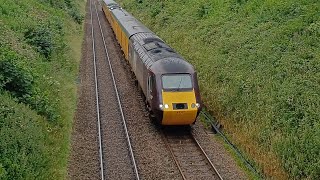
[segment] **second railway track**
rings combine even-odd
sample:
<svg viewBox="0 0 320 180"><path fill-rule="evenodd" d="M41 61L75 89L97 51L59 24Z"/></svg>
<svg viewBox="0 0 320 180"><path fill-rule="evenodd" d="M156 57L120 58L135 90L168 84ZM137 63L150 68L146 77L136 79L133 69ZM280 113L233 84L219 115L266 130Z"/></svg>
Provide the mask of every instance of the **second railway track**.
<svg viewBox="0 0 320 180"><path fill-rule="evenodd" d="M222 180L223 179L216 168L208 157L199 143L194 137L189 129L178 129L180 130L172 129L164 129L163 132L166 145L172 156L180 172L182 177L184 180L197 179L197 180L201 179L205 180L210 179Z"/></svg>
<svg viewBox="0 0 320 180"><path fill-rule="evenodd" d="M96 0L90 0L91 30L93 59L96 102L97 125L99 150L100 175L101 179L111 179L115 178L126 179L126 178L130 179L134 178L138 180L140 179L130 139L129 133L127 129L126 121L123 113L122 106L110 59L107 47L104 33L102 29L97 6ZM101 100L107 96L109 96L108 100L115 99L111 105L112 106L118 106L118 108L113 107L114 114L118 114L113 119L118 119L116 120L106 119L108 113L106 109L101 107L106 107L107 102L104 101L107 99ZM113 95L105 93L101 88L101 84L107 83L105 79L101 80L106 76L110 76L108 82L108 87L113 86L114 91ZM109 160L115 158L115 156L126 156L124 157L117 157L119 159L119 164L124 163L128 166L128 164L132 164L132 172L129 170L123 171L124 166L116 165L114 160ZM124 134L120 137L115 137L119 130L122 125ZM104 70L98 70L103 67L108 68L108 73L100 73ZM116 131L111 128L116 126L118 129L116 133L107 133L107 131ZM122 162L125 158L130 158L131 162ZM121 147L116 147L121 151L117 151L114 146L123 146ZM123 141L126 141L127 146L125 148ZM112 144L112 142L118 141L119 143ZM127 149L127 154L123 153ZM112 120L114 124L111 124ZM114 166L109 169L110 166Z"/></svg>

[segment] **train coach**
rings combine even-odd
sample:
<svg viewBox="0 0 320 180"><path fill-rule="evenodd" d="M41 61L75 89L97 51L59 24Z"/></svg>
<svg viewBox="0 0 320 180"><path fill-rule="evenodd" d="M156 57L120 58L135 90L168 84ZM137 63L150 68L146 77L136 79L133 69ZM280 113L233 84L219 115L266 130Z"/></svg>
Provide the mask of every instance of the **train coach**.
<svg viewBox="0 0 320 180"><path fill-rule="evenodd" d="M102 4L103 11L112 28L124 54L125 59L128 61L142 91L146 99L146 105L152 116L163 125L189 125L195 123L197 117L202 108L196 72L191 64L186 61L162 40L129 13L123 9L113 0L104 0Z"/></svg>

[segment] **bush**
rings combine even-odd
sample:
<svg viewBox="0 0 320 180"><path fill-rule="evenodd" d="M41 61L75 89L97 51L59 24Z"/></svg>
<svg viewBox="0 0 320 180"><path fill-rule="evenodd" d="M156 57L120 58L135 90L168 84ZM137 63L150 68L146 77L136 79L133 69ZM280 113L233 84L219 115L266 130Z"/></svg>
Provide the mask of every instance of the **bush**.
<svg viewBox="0 0 320 180"><path fill-rule="evenodd" d="M79 10L77 8L73 7L69 8L68 12L69 14L74 20L76 22L79 24L81 24L84 18L84 16L80 14Z"/></svg>
<svg viewBox="0 0 320 180"><path fill-rule="evenodd" d="M76 102L76 85L74 81L78 72L78 52L81 48L82 30L81 26L76 24L68 13L70 6L76 0L30 0L26 1L14 0L0 0L0 179L66 179L67 159L69 151L71 126ZM85 7L85 1L76 1L81 3L81 7Z"/></svg>
<svg viewBox="0 0 320 180"><path fill-rule="evenodd" d="M211 8L210 5L205 4L201 4L197 11L197 16L201 18L202 18L208 15L210 11Z"/></svg>
<svg viewBox="0 0 320 180"><path fill-rule="evenodd" d="M29 72L16 64L15 61L17 59L16 55L12 52L8 51L6 54L2 54L0 50L0 55L4 56L6 58L4 59L0 59L0 89L2 89L10 92L12 95L21 99L32 94L33 77L30 72Z"/></svg>
<svg viewBox="0 0 320 180"><path fill-rule="evenodd" d="M50 4L51 6L65 10L67 10L68 14L73 18L73 20L79 24L81 24L84 18L83 14L82 16L75 4L74 0L48 0L41 0L43 1Z"/></svg>
<svg viewBox="0 0 320 180"><path fill-rule="evenodd" d="M25 32L24 36L25 38L27 43L35 47L38 52L48 59L51 55L53 51L54 47L53 36L52 32L49 27L45 25L43 25L39 26L30 28Z"/></svg>
<svg viewBox="0 0 320 180"><path fill-rule="evenodd" d="M15 180L24 179L43 179L45 176L46 168L48 168L48 164L46 155L44 148L45 137L43 128L39 125L40 117L35 114L29 109L20 104L18 105L7 96L2 95L0 98L0 159L0 179L17 179Z"/></svg>
<svg viewBox="0 0 320 180"><path fill-rule="evenodd" d="M32 108L32 109L36 110L38 114L43 116L47 118L50 122L56 122L56 121L60 116L58 112L57 111L57 104L56 100L52 99L50 99L48 94L46 92L40 91L40 89L36 90L34 90L32 95L30 96L25 96L23 100L21 101L31 106Z"/></svg>
<svg viewBox="0 0 320 180"><path fill-rule="evenodd" d="M62 9L66 9L64 8L66 7L65 0L39 0L39 1L50 4L51 7Z"/></svg>
<svg viewBox="0 0 320 180"><path fill-rule="evenodd" d="M57 119L59 117L54 107L55 105L54 101L50 100L46 94L35 86L34 82L34 78L31 72L27 70L17 63L21 57L20 57L14 52L4 47L0 48L0 56L2 57L0 60L0 89L9 92L13 97L17 98L17 101L25 103L35 110L41 115L47 116L47 119L52 121Z"/></svg>

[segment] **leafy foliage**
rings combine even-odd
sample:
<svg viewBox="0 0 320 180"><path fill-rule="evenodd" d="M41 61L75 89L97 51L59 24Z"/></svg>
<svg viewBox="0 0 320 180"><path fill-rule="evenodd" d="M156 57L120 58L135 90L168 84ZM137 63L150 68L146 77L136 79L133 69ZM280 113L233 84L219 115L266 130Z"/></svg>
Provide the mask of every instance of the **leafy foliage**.
<svg viewBox="0 0 320 180"><path fill-rule="evenodd" d="M52 121L58 118L57 111L56 113L54 107L55 103L49 100L47 95L40 91L41 90L36 91L36 88L34 84L34 77L31 72L30 72L21 66L17 64L22 57L17 56L16 53L4 47L3 46L0 50L0 90L4 90L10 93L13 97L17 98L17 101L25 103L30 106L40 114L45 116Z"/></svg>
<svg viewBox="0 0 320 180"><path fill-rule="evenodd" d="M39 26L35 27L28 29L24 35L28 44L29 44L36 47L37 51L41 54L45 56L45 58L49 58L51 55L54 47L52 31L48 28L50 27L42 26Z"/></svg>
<svg viewBox="0 0 320 180"><path fill-rule="evenodd" d="M43 173L48 164L48 160L45 154L44 144L45 140L43 128L38 123L41 119L29 109L17 104L6 95L4 96L0 96L0 150L0 157L1 161L0 168L0 179L42 179L46 176Z"/></svg>
<svg viewBox="0 0 320 180"><path fill-rule="evenodd" d="M268 177L279 179L289 178L302 179L318 179L320 173L319 144L320 134L320 80L320 1L312 0L288 0L278 1L268 0L264 1L256 0L235 0L219 1L215 0L165 1L157 1L145 0L140 3L127 0L120 0L125 8L131 12L173 47L195 66L198 72L202 97L209 110L219 117L234 141L253 157Z"/></svg>
<svg viewBox="0 0 320 180"><path fill-rule="evenodd" d="M74 0L41 0L42 2L47 3L48 3L53 7L59 8L67 11L68 13L74 20L76 22L79 24L81 24L84 18L84 17L80 12Z"/></svg>
<svg viewBox="0 0 320 180"><path fill-rule="evenodd" d="M33 78L30 73L19 67L11 61L5 60L4 61L0 61L0 88L10 92L16 97L22 98L29 95L29 97L32 93Z"/></svg>
<svg viewBox="0 0 320 180"><path fill-rule="evenodd" d="M71 36L77 39L81 39L81 26L77 25L80 21L76 22L66 11L67 7L77 9L78 3L74 0L68 0L69 5L64 1L33 0L25 1L14 0L12 1L0 0L0 117L0 179L65 179L70 130L76 99L76 86L74 80L77 74L77 57L70 51L76 49L70 46L69 40ZM81 45L77 45L78 51Z"/></svg>
<svg viewBox="0 0 320 180"><path fill-rule="evenodd" d="M70 7L68 11L69 15L79 24L81 24L84 18L84 16L80 14L79 10L78 9L74 7Z"/></svg>

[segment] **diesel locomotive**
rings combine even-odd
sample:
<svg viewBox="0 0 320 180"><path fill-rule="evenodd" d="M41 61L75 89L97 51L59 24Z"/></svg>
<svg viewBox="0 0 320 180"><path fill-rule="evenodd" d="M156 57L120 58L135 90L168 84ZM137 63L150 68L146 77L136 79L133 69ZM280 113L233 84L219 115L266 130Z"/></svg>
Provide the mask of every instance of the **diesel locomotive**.
<svg viewBox="0 0 320 180"><path fill-rule="evenodd" d="M113 30L117 40L120 45L126 59L130 65L132 70L135 75L139 85L146 99L146 104L153 117L163 125L189 125L195 123L197 117L202 107L197 78L197 74L193 66L185 60L162 40L128 12L120 7L114 0L103 0L102 5L103 11L107 19Z"/></svg>

